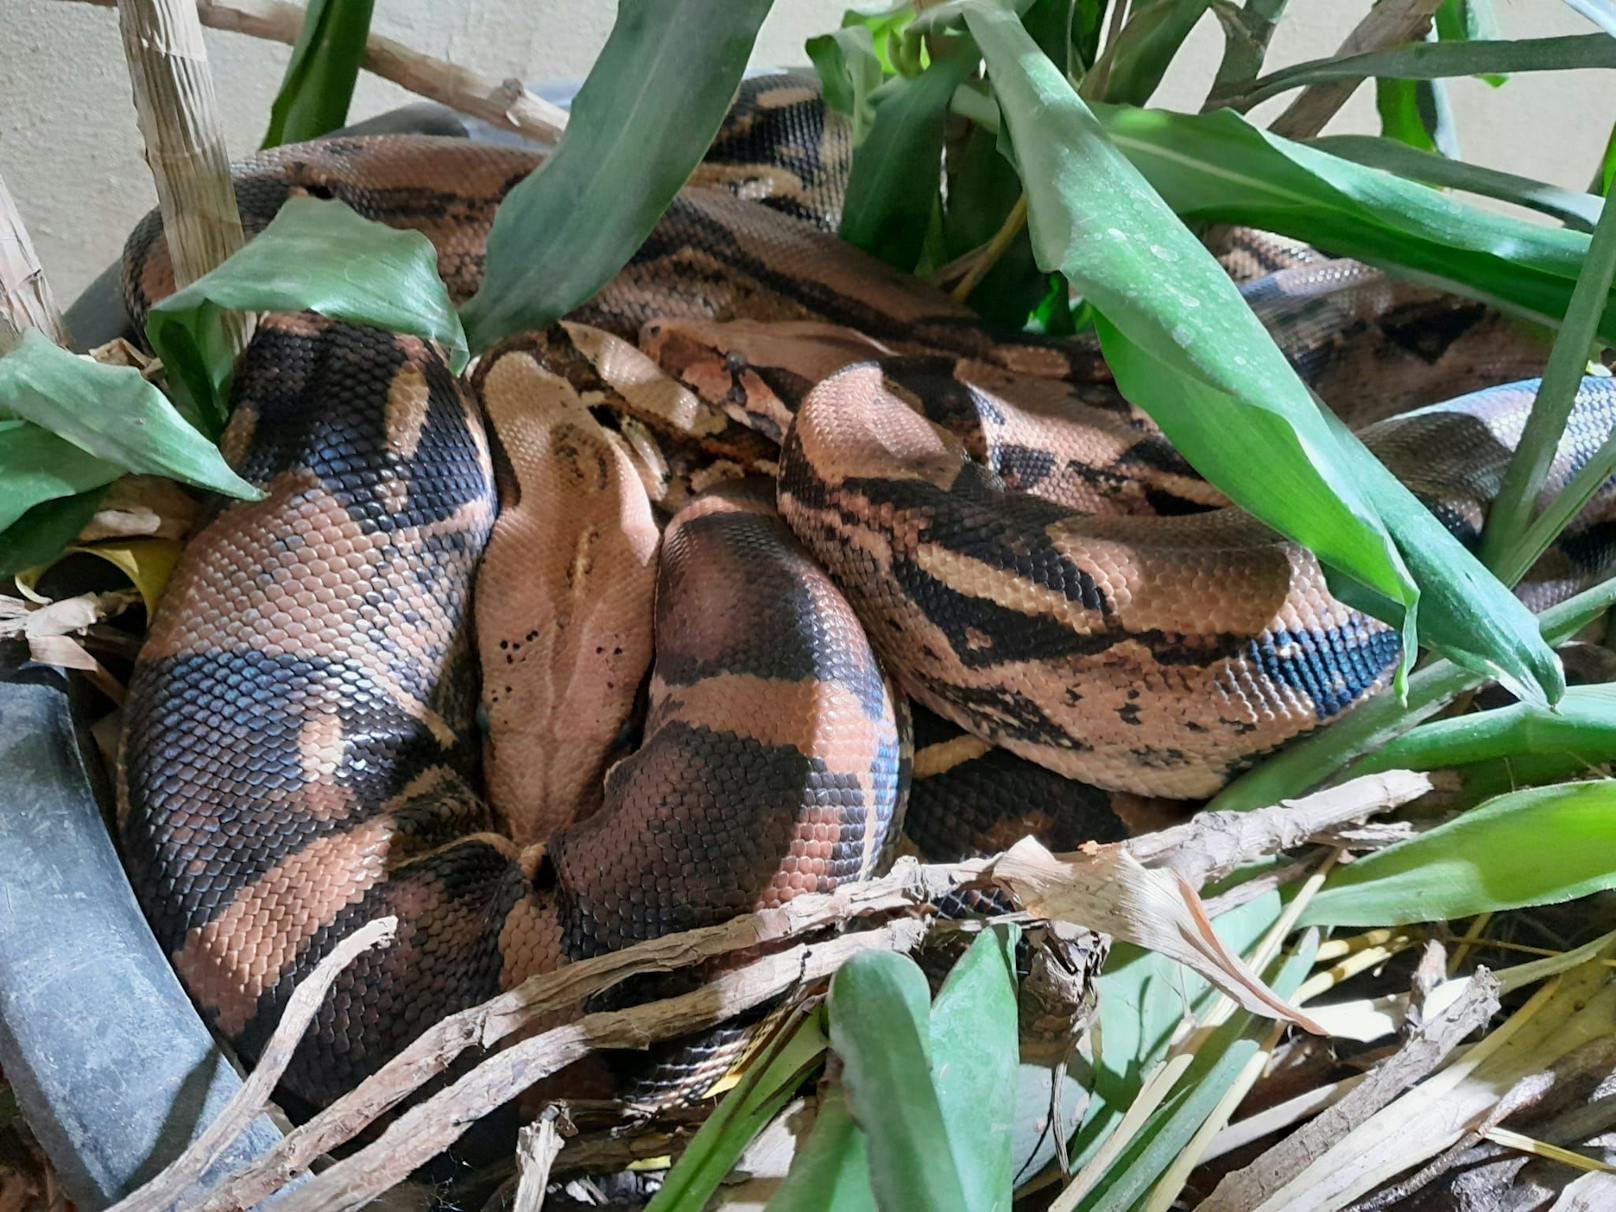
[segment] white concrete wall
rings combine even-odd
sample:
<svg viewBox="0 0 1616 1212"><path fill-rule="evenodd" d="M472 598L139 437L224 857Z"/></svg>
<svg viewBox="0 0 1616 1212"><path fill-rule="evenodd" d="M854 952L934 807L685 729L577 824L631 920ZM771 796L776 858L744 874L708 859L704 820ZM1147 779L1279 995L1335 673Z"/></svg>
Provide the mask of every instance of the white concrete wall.
<svg viewBox="0 0 1616 1212"><path fill-rule="evenodd" d="M17 198L58 297L65 303L118 254L128 229L155 201L141 154L113 11L70 0L0 0L0 172ZM609 31L614 6L599 0L378 0L374 28L427 54L445 58L498 78L516 75L531 82L585 73ZM1499 91L1473 81L1455 81L1454 91L1465 157L1576 188L1586 186L1616 113L1616 71L1520 77ZM285 47L208 30L208 46L233 155L256 148L288 53ZM1268 64L1273 67L1330 53L1368 7L1368 0L1293 0ZM756 63L802 63L802 40L835 25L845 0L778 0L757 45ZM1198 29L1157 102L1178 108L1198 108L1221 51L1221 34L1209 16ZM1592 28L1557 0L1494 0L1507 33L1515 35L1585 32ZM405 103L410 96L388 83L364 77L350 114L356 119ZM1361 89L1330 131L1376 129L1371 91Z"/></svg>

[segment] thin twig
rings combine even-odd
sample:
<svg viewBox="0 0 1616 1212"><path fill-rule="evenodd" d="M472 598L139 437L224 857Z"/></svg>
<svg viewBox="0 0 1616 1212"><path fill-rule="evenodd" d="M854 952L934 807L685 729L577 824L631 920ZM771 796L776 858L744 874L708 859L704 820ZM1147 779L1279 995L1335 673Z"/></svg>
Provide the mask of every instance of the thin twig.
<svg viewBox="0 0 1616 1212"><path fill-rule="evenodd" d="M567 124L567 111L528 91L518 80L493 81L476 73L416 51L396 41L373 33L368 37L361 65L368 71L414 93L495 125L548 143L556 142ZM210 0L197 0L198 18L209 27L291 45L295 43L304 25L304 8L282 0L239 0L233 5ZM71 0L108 8L119 0Z"/></svg>
<svg viewBox="0 0 1616 1212"><path fill-rule="evenodd" d="M116 1204L108 1212L165 1212L183 1192L195 1185L224 1151L263 1112L304 1034L338 975L363 952L392 943L396 933L397 917L376 918L338 943L294 990L257 1065L227 1105L185 1151L154 1178Z"/></svg>
<svg viewBox="0 0 1616 1212"><path fill-rule="evenodd" d="M965 301L1014 241L1026 223L1028 212L1028 196L1023 192L1006 217L1001 226L976 257L962 281L952 291L952 297L958 301Z"/></svg>
<svg viewBox="0 0 1616 1212"><path fill-rule="evenodd" d="M519 1134L516 1154L518 1179L512 1212L541 1212L552 1167L565 1142L561 1130L563 1124L570 1133L572 1129L563 1107L551 1103L535 1122L524 1127Z"/></svg>
<svg viewBox="0 0 1616 1212"><path fill-rule="evenodd" d="M20 343L23 331L36 328L58 345L68 346L70 338L19 211L2 178L0 178L0 357Z"/></svg>
<svg viewBox="0 0 1616 1212"><path fill-rule="evenodd" d="M823 943L802 945L725 974L691 993L631 1009L587 1015L572 1023L516 1043L490 1058L444 1090L400 1115L377 1140L287 1195L277 1206L283 1212L341 1212L359 1208L451 1145L471 1126L520 1092L593 1051L604 1049L633 1049L711 1027L792 989L826 978L855 954L874 950L909 951L924 935L923 923L903 918L881 929L838 937Z"/></svg>
<svg viewBox="0 0 1616 1212"><path fill-rule="evenodd" d="M1373 7L1337 50L1337 57L1368 52L1413 41L1424 36L1443 0L1383 0ZM1343 106L1362 80L1320 82L1304 89L1270 125L1271 133L1292 139L1305 139L1315 137Z"/></svg>

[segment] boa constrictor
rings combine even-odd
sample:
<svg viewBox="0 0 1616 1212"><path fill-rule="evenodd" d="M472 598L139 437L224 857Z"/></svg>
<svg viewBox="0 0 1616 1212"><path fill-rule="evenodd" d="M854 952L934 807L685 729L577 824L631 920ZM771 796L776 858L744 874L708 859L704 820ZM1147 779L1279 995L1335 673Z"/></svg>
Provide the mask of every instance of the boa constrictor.
<svg viewBox="0 0 1616 1212"><path fill-rule="evenodd" d="M309 1104L329 1102L439 1017L557 965L877 872L899 844L899 822L929 858L997 848L1030 828L1058 849L1121 835L1127 795L1203 796L1249 760L1349 709L1384 684L1399 652L1394 634L1331 598L1312 556L1228 507L1113 390L1092 348L985 331L968 310L831 237L846 146L798 79L751 86L697 185L684 192L628 267L563 329L510 340L461 382L431 343L304 314L264 317L235 374L226 456L267 498L222 506L188 546L154 619L130 686L120 780L121 829L131 876L158 936L198 1005L250 1057L264 1044L293 987L349 930L384 913L400 919L397 942L350 965L324 1002L283 1083ZM237 193L254 232L294 193L338 198L368 217L426 232L457 300L481 281L483 241L499 198L537 163L534 154L452 140L384 136L284 147L241 166ZM1393 424L1374 440L1457 527L1475 529L1532 394L1515 386ZM1415 350L1429 374L1402 395L1463 379L1408 336L1417 310L1315 290L1319 275L1259 290L1311 303L1314 331L1298 354L1318 375ZM136 317L173 285L156 218L130 238L125 286ZM1608 430L1613 393L1591 384L1558 467L1561 478ZM1582 530L1583 565L1604 561L1604 531ZM911 771L910 698L922 747Z"/></svg>

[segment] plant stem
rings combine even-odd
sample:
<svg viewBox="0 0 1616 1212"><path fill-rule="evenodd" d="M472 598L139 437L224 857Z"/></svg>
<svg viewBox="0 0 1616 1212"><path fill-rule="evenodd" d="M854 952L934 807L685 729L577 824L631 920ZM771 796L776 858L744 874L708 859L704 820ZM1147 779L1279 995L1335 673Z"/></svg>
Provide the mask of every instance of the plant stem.
<svg viewBox="0 0 1616 1212"><path fill-rule="evenodd" d="M20 342L23 330L37 328L59 345L69 345L69 335L20 214L2 178L0 178L0 356Z"/></svg>
<svg viewBox="0 0 1616 1212"><path fill-rule="evenodd" d="M1616 208L1604 204L1531 411L1489 517L1483 539L1482 557L1506 584L1514 584L1609 475L1616 453L1608 441L1534 524L1531 519L1583 379L1588 358L1616 273Z"/></svg>
<svg viewBox="0 0 1616 1212"><path fill-rule="evenodd" d="M1023 192L1006 217L1001 226L976 257L969 271L951 293L954 299L962 302L966 300L1009 247L1026 223L1028 208L1027 195Z"/></svg>

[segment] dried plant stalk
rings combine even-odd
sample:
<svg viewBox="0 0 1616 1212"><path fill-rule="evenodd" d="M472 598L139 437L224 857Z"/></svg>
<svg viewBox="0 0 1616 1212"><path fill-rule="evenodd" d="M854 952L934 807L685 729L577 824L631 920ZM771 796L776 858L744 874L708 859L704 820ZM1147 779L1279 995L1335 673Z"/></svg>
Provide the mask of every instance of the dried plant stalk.
<svg viewBox="0 0 1616 1212"><path fill-rule="evenodd" d="M474 72L417 52L394 40L372 33L367 40L362 66L370 72L416 94L508 130L552 143L559 138L567 122L567 111L529 92L517 79L495 82ZM197 14L202 25L289 45L295 44L304 24L305 9L284 0L240 0L234 4L197 0ZM110 8L121 0L77 0Z"/></svg>
<svg viewBox="0 0 1616 1212"><path fill-rule="evenodd" d="M2 178L0 178L0 356L19 344L24 331L31 328L38 329L58 344L65 346L69 343L69 335L19 212Z"/></svg>

